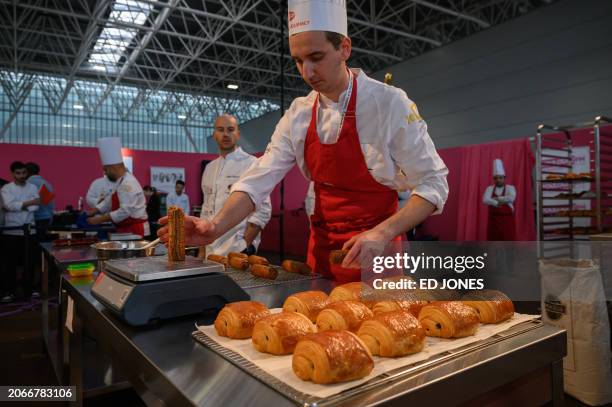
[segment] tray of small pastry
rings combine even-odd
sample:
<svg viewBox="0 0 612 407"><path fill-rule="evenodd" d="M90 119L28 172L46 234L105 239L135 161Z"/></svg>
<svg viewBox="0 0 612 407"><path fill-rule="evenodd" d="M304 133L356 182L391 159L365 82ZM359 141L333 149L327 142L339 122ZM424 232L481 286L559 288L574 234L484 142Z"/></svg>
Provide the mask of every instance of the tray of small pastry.
<svg viewBox="0 0 612 407"><path fill-rule="evenodd" d="M269 309L261 303L249 301L228 304L222 309L213 325L201 326L192 334L195 339L286 397L302 405L336 403L399 378L413 374L448 360L541 326L538 315L515 314L512 301L500 291L486 290L470 292L453 301L432 301L434 293L402 293L400 297L378 298L367 285L359 282L336 286L329 295L321 291L309 291L293 294L286 299L282 309Z"/></svg>
<svg viewBox="0 0 612 407"><path fill-rule="evenodd" d="M306 264L298 261L290 260L285 260L280 267L272 264L264 257L255 255L247 255L243 253L230 252L228 256L224 256L213 254L207 255L207 260L213 261L223 264L225 268L225 272L237 283L243 288L251 288L265 286L269 286L319 278L322 276L312 272L311 268Z"/></svg>

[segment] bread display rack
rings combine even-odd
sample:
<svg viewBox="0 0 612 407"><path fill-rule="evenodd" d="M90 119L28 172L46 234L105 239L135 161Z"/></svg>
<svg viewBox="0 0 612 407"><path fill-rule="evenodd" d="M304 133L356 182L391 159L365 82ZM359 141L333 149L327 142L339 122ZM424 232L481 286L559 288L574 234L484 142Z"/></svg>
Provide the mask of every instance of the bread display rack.
<svg viewBox="0 0 612 407"><path fill-rule="evenodd" d="M587 240L590 235L604 232L612 226L612 127L604 125L612 122L610 118L599 116L592 122L563 126L556 126L544 124L539 125L536 136L536 181L537 236L539 241ZM577 146L575 139L578 134L584 136L589 127L588 135L588 165L579 172L572 153Z"/></svg>

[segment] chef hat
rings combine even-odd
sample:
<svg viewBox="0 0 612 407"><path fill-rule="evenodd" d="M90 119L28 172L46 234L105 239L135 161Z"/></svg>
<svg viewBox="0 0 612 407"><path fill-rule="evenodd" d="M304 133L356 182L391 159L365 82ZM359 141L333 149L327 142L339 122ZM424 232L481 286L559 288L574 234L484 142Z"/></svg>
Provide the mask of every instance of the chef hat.
<svg viewBox="0 0 612 407"><path fill-rule="evenodd" d="M347 13L345 0L288 0L288 23L290 36L299 33L309 31L328 31L338 33L347 36Z"/></svg>
<svg viewBox="0 0 612 407"><path fill-rule="evenodd" d="M503 163L501 159L495 159L493 162L493 176L505 176L505 172Z"/></svg>
<svg viewBox="0 0 612 407"><path fill-rule="evenodd" d="M99 138L97 141L97 145L99 150L100 158L102 162L102 165L110 165L123 163L122 153L121 150L122 146L121 141L119 137L108 137L106 138Z"/></svg>

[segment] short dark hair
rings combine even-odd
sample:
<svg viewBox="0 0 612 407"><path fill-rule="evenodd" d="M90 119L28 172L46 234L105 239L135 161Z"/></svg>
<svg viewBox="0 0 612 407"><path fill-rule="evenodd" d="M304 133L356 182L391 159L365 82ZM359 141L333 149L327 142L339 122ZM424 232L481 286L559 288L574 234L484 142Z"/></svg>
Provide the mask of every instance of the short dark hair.
<svg viewBox="0 0 612 407"><path fill-rule="evenodd" d="M29 162L25 164L25 165L30 176L31 175L38 175L40 171L40 169L39 165L33 162Z"/></svg>
<svg viewBox="0 0 612 407"><path fill-rule="evenodd" d="M26 165L23 162L19 161L15 161L11 163L10 167L10 171L13 172L20 169L26 169Z"/></svg>
<svg viewBox="0 0 612 407"><path fill-rule="evenodd" d="M334 49L339 50L340 47L343 39L344 39L344 35L343 35L339 33L329 31L325 31L325 35L327 40L331 43L334 48Z"/></svg>
<svg viewBox="0 0 612 407"><path fill-rule="evenodd" d="M176 183L176 185L181 185L185 186L185 182L182 180L177 180Z"/></svg>

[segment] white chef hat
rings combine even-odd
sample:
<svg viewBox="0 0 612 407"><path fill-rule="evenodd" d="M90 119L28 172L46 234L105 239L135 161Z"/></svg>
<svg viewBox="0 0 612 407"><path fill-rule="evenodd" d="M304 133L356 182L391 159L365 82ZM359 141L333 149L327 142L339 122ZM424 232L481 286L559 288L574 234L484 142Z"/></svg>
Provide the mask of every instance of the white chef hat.
<svg viewBox="0 0 612 407"><path fill-rule="evenodd" d="M347 19L346 0L288 0L288 18L289 36L299 33L309 31L328 31L338 33L347 36Z"/></svg>
<svg viewBox="0 0 612 407"><path fill-rule="evenodd" d="M501 159L495 159L493 162L493 176L506 176L503 163Z"/></svg>
<svg viewBox="0 0 612 407"><path fill-rule="evenodd" d="M99 138L97 141L97 145L99 150L100 158L102 162L102 165L111 165L116 164L123 163L122 153L121 150L122 146L121 141L119 137L108 137L104 138Z"/></svg>

